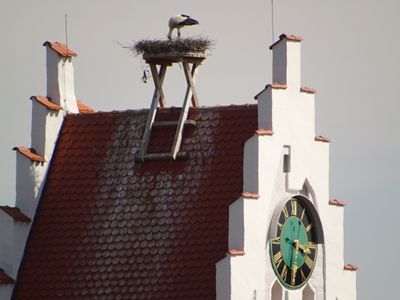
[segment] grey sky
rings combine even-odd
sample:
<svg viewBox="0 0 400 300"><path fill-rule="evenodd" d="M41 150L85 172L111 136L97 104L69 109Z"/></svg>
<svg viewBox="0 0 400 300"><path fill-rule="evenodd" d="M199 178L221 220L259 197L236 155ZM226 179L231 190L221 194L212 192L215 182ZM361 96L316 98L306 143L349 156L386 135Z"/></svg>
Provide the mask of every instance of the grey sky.
<svg viewBox="0 0 400 300"><path fill-rule="evenodd" d="M119 46L116 41L127 44L139 39L166 37L168 18L177 13L186 13L199 20L201 25L183 31L183 35L201 34L215 40L215 49L200 69L197 86L200 102L204 105L254 103L253 98L271 79L271 53L267 48L272 42L271 31L270 0L237 1L233 0L106 1L92 0L79 1L29 0L12 1L0 0L0 34L2 38L0 74L1 109L0 116L0 204L12 204L15 196L15 154L11 149L15 146L30 146L30 96L45 94L45 49L40 45L47 40L64 42L64 13L69 17L69 47L79 54L74 61L76 97L97 110L115 110L145 108L149 106L153 85L141 83L142 65L140 59ZM331 197L345 200L348 204L345 209L345 261L359 265L358 278L358 299L394 299L399 267L400 242L397 231L400 208L396 186L399 182L400 146L397 122L400 111L398 91L400 75L400 42L398 38L400 2L396 0L340 0L332 1L310 0L274 0L276 37L282 32L302 36L302 83L317 89L316 100L316 113L317 133L331 137ZM184 75L179 69L166 76L166 90L167 104L180 105L184 94Z"/></svg>

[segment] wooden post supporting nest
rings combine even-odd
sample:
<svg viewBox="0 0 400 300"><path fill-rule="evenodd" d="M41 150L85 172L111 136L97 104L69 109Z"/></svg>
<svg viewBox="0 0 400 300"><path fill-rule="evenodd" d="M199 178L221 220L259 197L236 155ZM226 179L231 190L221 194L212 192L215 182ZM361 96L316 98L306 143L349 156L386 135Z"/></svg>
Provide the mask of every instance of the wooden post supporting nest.
<svg viewBox="0 0 400 300"><path fill-rule="evenodd" d="M193 124L193 122L187 122L187 118L190 104L194 107L198 107L199 103L195 87L195 78L197 74L198 68L205 58L204 53L184 53L186 54L168 53L166 54L160 54L144 55L144 58L150 66L151 71L155 88L141 143L140 151L138 156L141 161L151 158L153 159L158 158L170 158L175 159L181 156L179 152L182 140L183 131L185 124ZM176 123L176 130L174 139L170 153L147 154L151 133L153 126L162 127L165 122L154 123L158 106L165 107L166 103L163 88L163 84L168 65L171 66L175 63L182 63L187 85L186 91L182 108L179 119ZM172 122L167 122L170 126Z"/></svg>

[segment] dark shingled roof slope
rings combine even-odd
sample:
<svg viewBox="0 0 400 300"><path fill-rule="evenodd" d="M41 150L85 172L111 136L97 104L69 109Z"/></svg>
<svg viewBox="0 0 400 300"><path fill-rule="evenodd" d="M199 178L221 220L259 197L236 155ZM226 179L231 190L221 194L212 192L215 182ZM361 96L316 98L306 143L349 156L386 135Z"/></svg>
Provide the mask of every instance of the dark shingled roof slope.
<svg viewBox="0 0 400 300"><path fill-rule="evenodd" d="M160 160L138 162L133 158L138 149L147 115L147 111L134 111L72 115L66 117L51 165L43 194L33 223L13 295L14 299L175 299L208 300L215 299L215 263L224 257L228 250L228 205L241 196L243 179L243 147L246 140L252 136L257 126L257 107L248 105L237 106L194 108L190 110L189 118L197 120L197 126L185 128L181 151L188 152L188 157L176 161ZM156 128L152 134L149 152L166 152L172 143L174 128ZM157 116L159 120L178 119L179 108L159 109Z"/></svg>

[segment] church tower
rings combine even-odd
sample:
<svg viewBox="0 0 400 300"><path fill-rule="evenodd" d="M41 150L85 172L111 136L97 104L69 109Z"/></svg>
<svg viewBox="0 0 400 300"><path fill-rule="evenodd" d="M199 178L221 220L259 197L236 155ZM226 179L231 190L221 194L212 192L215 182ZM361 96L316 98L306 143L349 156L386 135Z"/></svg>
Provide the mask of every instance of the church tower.
<svg viewBox="0 0 400 300"><path fill-rule="evenodd" d="M343 213L344 201L329 199L329 139L315 134L315 116L314 89L301 86L300 52L302 38L290 35L281 35L279 40L270 47L273 53L273 83L268 85L255 97L258 102L258 130L245 144L244 156L243 195L229 206L229 250L225 258L217 263L217 300L268 299L276 300L319 299L356 299L356 266L344 263L344 242Z"/></svg>

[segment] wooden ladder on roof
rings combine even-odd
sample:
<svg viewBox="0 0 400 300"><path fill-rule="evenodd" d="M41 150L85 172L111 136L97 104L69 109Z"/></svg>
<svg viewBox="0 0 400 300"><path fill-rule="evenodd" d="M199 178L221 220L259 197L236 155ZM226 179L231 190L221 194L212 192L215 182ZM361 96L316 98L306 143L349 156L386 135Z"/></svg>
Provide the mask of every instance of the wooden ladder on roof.
<svg viewBox="0 0 400 300"><path fill-rule="evenodd" d="M196 126L196 120L187 120L190 103L189 98L193 107L199 107L198 99L195 87L195 79L198 69L205 57L186 57L167 54L169 55L160 55L148 57L143 57L150 66L152 76L155 87L149 112L147 118L137 158L141 161L152 159L173 159L182 158L187 155L183 152L179 152L181 145L184 126L187 125ZM155 122L158 105L163 108L166 105L164 92L162 88L167 68L174 63L182 63L187 85L183 104L178 121L163 121ZM152 129L159 127L172 127L176 127L176 129L171 151L164 153L148 153L148 150Z"/></svg>

